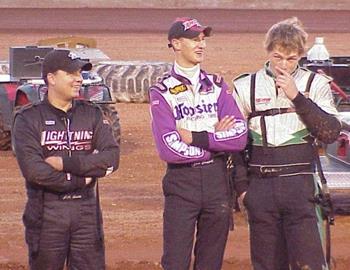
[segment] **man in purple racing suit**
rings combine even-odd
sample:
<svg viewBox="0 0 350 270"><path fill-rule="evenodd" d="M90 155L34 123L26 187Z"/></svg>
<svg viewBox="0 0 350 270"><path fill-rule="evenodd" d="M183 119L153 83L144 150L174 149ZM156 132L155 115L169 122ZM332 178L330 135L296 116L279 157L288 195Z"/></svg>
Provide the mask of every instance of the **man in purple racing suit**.
<svg viewBox="0 0 350 270"><path fill-rule="evenodd" d="M205 38L210 35L211 27L202 27L197 20L189 18L177 18L168 31L169 48L173 49L175 56L175 62L171 73L150 88L150 99L152 119L152 129L157 149L162 160L167 161L167 169L163 181L163 190L165 198L164 207L163 234L163 248L162 265L165 270L189 270L195 232L196 236L194 251L195 258L194 269L209 270L217 270L221 269L223 257L232 215L231 192L226 167L226 152L239 151L245 147L247 136L247 127L231 93L223 80L217 76L208 74L200 68L206 46Z"/></svg>

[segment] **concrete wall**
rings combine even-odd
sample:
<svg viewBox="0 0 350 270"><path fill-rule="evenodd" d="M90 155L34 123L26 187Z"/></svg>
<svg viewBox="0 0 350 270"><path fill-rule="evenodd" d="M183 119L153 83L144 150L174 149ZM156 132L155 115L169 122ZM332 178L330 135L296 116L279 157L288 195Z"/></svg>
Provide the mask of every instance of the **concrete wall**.
<svg viewBox="0 0 350 270"><path fill-rule="evenodd" d="M0 8L166 8L173 9L180 8L184 9L188 8L211 9L213 8L218 9L289 9L308 10L312 9L325 10L350 10L350 0L28 0L0 0Z"/></svg>

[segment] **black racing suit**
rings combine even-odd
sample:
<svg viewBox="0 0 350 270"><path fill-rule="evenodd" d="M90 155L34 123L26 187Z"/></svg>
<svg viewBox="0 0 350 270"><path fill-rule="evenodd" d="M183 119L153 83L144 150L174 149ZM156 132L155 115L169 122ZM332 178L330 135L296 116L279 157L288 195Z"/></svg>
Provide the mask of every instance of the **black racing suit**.
<svg viewBox="0 0 350 270"><path fill-rule="evenodd" d="M119 148L112 134L111 128L103 119L102 112L97 106L85 101L73 101L73 106L67 113L52 106L46 98L42 102L25 107L17 113L14 120L13 133L14 147L18 163L25 179L28 198L23 216L23 220L25 227L25 235L29 250L29 263L31 269L63 269L66 260L70 269L105 269L102 217L98 199L95 190L97 178L105 176L117 169L119 164ZM59 156L63 158L63 171L56 170L44 160L51 156Z"/></svg>
<svg viewBox="0 0 350 270"><path fill-rule="evenodd" d="M250 156L248 167L249 171L249 186L243 201L248 211L250 230L251 253L252 263L255 270L270 270L303 269L311 269L315 270L328 269L322 249L320 233L320 224L317 219L318 215L313 200L317 187L314 177L315 167L315 150L312 144L315 137L325 143L330 143L337 139L340 131L340 123L334 115L337 115L329 85L330 79L298 67L292 75L300 93L291 102L281 89L276 88L273 75L267 65L255 74L242 76L234 81L237 97L242 110L249 120L249 134L251 139L249 144ZM244 179L243 173L236 180Z"/></svg>

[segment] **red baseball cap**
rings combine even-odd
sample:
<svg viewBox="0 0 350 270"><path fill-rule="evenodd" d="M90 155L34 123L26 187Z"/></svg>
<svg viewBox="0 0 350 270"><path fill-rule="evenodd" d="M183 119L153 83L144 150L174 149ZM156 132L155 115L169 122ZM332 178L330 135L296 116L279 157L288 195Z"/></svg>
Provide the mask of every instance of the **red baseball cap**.
<svg viewBox="0 0 350 270"><path fill-rule="evenodd" d="M207 26L203 26L195 19L187 17L183 17L181 18L177 18L173 23L170 28L168 32L168 38L169 42L173 39L177 39L182 37L184 38L188 38L190 39L196 37L201 33L203 33L206 37L210 36L212 29L211 27ZM167 44L169 48L172 47L171 43Z"/></svg>

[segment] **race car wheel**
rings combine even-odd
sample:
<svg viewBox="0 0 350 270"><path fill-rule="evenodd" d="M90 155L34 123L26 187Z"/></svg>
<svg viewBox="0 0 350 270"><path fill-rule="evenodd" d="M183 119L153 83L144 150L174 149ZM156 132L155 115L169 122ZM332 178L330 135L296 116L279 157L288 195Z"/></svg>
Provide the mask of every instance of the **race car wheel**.
<svg viewBox="0 0 350 270"><path fill-rule="evenodd" d="M106 104L105 104L100 105L100 106L104 116L104 119L108 121L110 124L111 125L114 137L118 144L119 145L120 145L121 137L121 130L120 126L119 117L117 110L113 106Z"/></svg>
<svg viewBox="0 0 350 270"><path fill-rule="evenodd" d="M150 86L157 82L157 80L163 77L170 71L172 66L170 63L160 62L125 61L108 61L104 62L101 62L93 68L105 81L105 83L111 90L112 96L119 102L127 102L144 103L149 102L149 98L148 91Z"/></svg>

